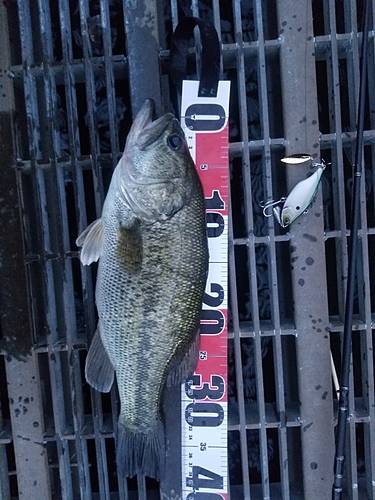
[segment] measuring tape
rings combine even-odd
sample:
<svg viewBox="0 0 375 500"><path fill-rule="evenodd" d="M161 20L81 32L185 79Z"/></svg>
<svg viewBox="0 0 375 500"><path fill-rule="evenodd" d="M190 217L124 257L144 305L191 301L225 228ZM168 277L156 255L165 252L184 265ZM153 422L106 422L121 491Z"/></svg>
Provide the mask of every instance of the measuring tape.
<svg viewBox="0 0 375 500"><path fill-rule="evenodd" d="M219 500L228 498L227 435L228 392L227 387L227 294L228 204L228 126L230 81L219 81L217 97L198 97L199 81L183 81L181 112L181 124L185 133L190 152L194 160L203 186L206 202L207 231L210 257L208 278L203 303L200 329L201 333L199 359L195 373L181 387L182 441L182 500Z"/></svg>

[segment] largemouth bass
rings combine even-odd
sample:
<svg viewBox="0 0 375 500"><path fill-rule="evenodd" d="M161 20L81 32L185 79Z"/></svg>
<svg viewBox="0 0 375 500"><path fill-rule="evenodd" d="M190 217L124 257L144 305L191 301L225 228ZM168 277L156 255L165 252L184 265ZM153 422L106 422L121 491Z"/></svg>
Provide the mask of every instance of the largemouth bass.
<svg viewBox="0 0 375 500"><path fill-rule="evenodd" d="M85 375L89 385L102 392L110 391L116 373L121 407L119 416L116 443L116 458L124 477L131 477L139 473L158 479L163 478L165 457L164 432L161 399L167 380L179 383L195 370L199 345L199 322L208 266L208 251L203 190L179 123L170 112L152 122L153 101L146 100L135 119L128 135L123 155L114 171L101 216L83 231L75 243L81 247L80 258L83 265L88 265L99 259L96 287L96 302L99 322L86 359Z"/></svg>

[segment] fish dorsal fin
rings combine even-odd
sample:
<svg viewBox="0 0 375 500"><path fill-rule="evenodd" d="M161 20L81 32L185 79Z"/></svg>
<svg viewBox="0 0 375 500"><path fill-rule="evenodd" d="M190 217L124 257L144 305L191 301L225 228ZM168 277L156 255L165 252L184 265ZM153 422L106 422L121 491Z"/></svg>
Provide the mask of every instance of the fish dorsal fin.
<svg viewBox="0 0 375 500"><path fill-rule="evenodd" d="M82 247L80 254L80 259L83 265L89 265L93 262L96 262L100 257L102 249L103 237L103 227L101 217L89 225L79 236L76 241L76 245Z"/></svg>
<svg viewBox="0 0 375 500"><path fill-rule="evenodd" d="M141 233L138 220L134 220L134 223L129 227L124 227L120 224L118 231L118 241L116 251L116 256L124 268L130 273L135 274L140 271L142 264L143 250Z"/></svg>
<svg viewBox="0 0 375 500"><path fill-rule="evenodd" d="M88 383L95 389L100 392L110 392L114 379L114 368L103 345L100 335L100 328L98 323L98 327L91 343L86 360L85 369L85 377Z"/></svg>

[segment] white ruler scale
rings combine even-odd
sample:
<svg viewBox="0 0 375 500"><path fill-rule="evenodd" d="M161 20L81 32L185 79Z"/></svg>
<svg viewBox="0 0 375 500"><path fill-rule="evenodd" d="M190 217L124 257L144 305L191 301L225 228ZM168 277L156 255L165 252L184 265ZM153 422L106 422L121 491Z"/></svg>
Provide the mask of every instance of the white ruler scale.
<svg viewBox="0 0 375 500"><path fill-rule="evenodd" d="M209 271L202 309L200 354L195 374L181 386L182 424L182 500L219 500L228 498L227 435L227 417L228 403L227 380L227 291L228 207L228 128L230 81L219 81L217 97L198 97L199 81L183 81L181 116L181 124L186 136L190 152L195 162L205 192L207 228L210 258Z"/></svg>

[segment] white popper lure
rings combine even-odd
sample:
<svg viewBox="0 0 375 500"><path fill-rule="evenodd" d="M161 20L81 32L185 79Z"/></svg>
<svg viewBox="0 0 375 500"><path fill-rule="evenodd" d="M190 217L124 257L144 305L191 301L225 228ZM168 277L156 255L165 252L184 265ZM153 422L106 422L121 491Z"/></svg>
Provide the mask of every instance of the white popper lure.
<svg viewBox="0 0 375 500"><path fill-rule="evenodd" d="M302 214L307 210L314 200L322 174L326 166L324 160L320 163L312 162L312 165L319 167L312 175L298 183L292 190L288 196L276 201L271 200L264 204L263 213L266 217L270 217L273 213L282 227L287 227L293 222ZM301 163L313 159L308 155L293 155L280 160L286 163L295 164ZM268 212L271 207L273 212ZM280 209L280 204L284 205Z"/></svg>

